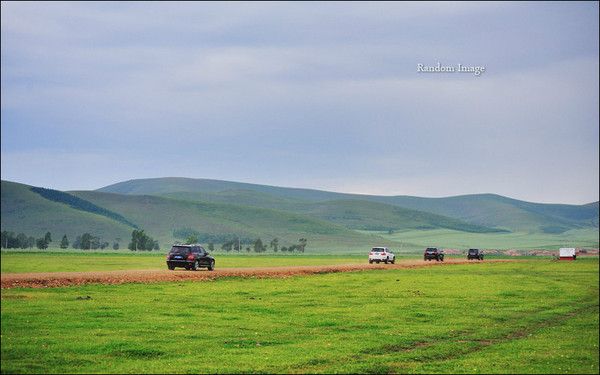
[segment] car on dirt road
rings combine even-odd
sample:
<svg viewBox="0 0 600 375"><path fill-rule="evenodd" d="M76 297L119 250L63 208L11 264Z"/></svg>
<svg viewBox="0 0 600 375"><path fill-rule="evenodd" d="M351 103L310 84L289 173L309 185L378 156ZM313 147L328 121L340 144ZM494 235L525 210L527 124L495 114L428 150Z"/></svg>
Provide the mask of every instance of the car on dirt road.
<svg viewBox="0 0 600 375"><path fill-rule="evenodd" d="M390 263L395 264L395 254L386 247L373 247L369 253L369 263L372 264L373 262L377 263L384 262L385 264Z"/></svg>
<svg viewBox="0 0 600 375"><path fill-rule="evenodd" d="M467 253L467 259L470 260L475 259L479 260L483 260L484 258L483 252L479 249L469 249Z"/></svg>
<svg viewBox="0 0 600 375"><path fill-rule="evenodd" d="M188 245L173 245L167 256L167 266L169 270L173 270L177 267L185 268L187 270L197 270L200 268L206 268L210 271L213 271L215 266L215 259L209 255L209 254L202 246L194 244Z"/></svg>
<svg viewBox="0 0 600 375"><path fill-rule="evenodd" d="M424 260L427 261L435 260L438 261L444 261L444 254L443 250L433 247L428 247L424 252Z"/></svg>

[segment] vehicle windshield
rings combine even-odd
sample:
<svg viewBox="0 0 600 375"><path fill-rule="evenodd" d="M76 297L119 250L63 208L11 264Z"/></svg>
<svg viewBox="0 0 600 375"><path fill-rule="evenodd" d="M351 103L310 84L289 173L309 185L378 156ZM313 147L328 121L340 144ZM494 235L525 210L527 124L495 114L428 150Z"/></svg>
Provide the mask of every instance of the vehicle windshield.
<svg viewBox="0 0 600 375"><path fill-rule="evenodd" d="M430 253L435 252L438 250L435 248L428 248L427 247L426 252Z"/></svg>
<svg viewBox="0 0 600 375"><path fill-rule="evenodd" d="M478 250L476 249L470 249L469 252L471 254L477 254L478 252Z"/></svg>
<svg viewBox="0 0 600 375"><path fill-rule="evenodd" d="M173 246L171 250L170 249L170 254L185 255L190 251L190 249L189 247L181 246Z"/></svg>

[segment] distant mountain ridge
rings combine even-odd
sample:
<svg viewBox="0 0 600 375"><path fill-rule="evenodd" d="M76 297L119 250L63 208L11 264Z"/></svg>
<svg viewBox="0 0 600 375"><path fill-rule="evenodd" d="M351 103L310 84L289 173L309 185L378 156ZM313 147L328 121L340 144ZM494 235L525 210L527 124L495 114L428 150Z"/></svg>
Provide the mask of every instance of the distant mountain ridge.
<svg viewBox="0 0 600 375"><path fill-rule="evenodd" d="M341 193L310 189L292 188L217 180L169 177L164 178L140 179L125 181L98 189L100 191L124 194L144 194L168 196L191 200L201 200L217 202L234 202L251 206L288 209L296 204L339 200L375 202L443 216L479 226L521 232L559 233L572 229L598 227L598 202L580 205L535 203L518 200L494 194L479 194L440 198L427 198L407 196L382 196Z"/></svg>

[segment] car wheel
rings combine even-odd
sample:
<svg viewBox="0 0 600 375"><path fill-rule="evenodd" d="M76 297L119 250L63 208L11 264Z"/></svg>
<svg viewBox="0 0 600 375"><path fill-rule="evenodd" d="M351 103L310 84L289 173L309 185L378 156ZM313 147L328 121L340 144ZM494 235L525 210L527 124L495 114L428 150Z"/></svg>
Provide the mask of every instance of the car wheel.
<svg viewBox="0 0 600 375"><path fill-rule="evenodd" d="M385 264L388 264L388 260L390 260L386 258L384 261Z"/></svg>
<svg viewBox="0 0 600 375"><path fill-rule="evenodd" d="M395 264L395 259L394 257L391 261L392 264Z"/></svg>
<svg viewBox="0 0 600 375"><path fill-rule="evenodd" d="M199 266L199 264L198 260L196 260L191 267L192 270L194 271L198 270Z"/></svg>
<svg viewBox="0 0 600 375"><path fill-rule="evenodd" d="M373 262L373 260L369 260L369 264L372 264Z"/></svg>
<svg viewBox="0 0 600 375"><path fill-rule="evenodd" d="M376 263L379 264L380 262L380 260L376 260Z"/></svg>
<svg viewBox="0 0 600 375"><path fill-rule="evenodd" d="M174 270L175 267L170 265L168 267L169 270Z"/></svg>
<svg viewBox="0 0 600 375"><path fill-rule="evenodd" d="M215 261L211 261L208 267L209 272L210 271L213 271L214 269Z"/></svg>

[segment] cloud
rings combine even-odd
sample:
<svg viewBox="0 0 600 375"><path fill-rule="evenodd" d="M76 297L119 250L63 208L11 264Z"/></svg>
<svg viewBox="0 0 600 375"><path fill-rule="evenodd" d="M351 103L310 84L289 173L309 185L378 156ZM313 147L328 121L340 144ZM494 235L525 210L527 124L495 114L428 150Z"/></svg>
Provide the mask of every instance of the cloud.
<svg viewBox="0 0 600 375"><path fill-rule="evenodd" d="M597 3L535 3L315 3L145 3L2 3L2 178L70 189L79 188L76 178L53 183L51 175L41 171L67 165L92 188L121 179L162 175L216 178L354 191L435 196L488 191L536 201L586 202L598 199L598 68ZM439 62L485 65L488 70L481 76L416 73L416 63L435 64ZM580 182L576 190L570 188L572 179Z"/></svg>

